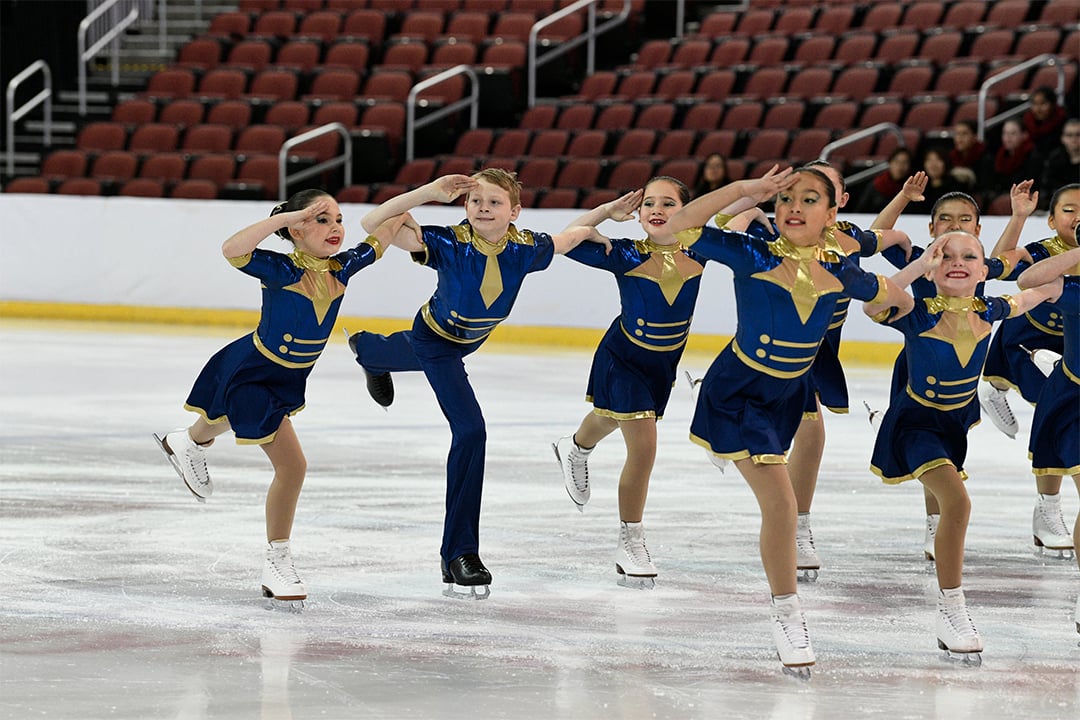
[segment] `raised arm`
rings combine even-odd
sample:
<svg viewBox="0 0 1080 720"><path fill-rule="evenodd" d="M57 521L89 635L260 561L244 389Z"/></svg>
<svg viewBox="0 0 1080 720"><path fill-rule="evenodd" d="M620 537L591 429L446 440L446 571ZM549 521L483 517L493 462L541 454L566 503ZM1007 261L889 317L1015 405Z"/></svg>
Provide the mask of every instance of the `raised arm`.
<svg viewBox="0 0 1080 720"><path fill-rule="evenodd" d="M901 190L879 213L871 225L871 229L893 229L899 217L910 202L916 202L924 199L924 192L928 182L928 178L924 171L918 171L906 180Z"/></svg>
<svg viewBox="0 0 1080 720"><path fill-rule="evenodd" d="M1010 193L1011 205L1011 212L1010 219L990 254L996 257L1007 251L1015 249L1027 218L1034 212L1037 207L1039 194L1031 190L1034 184L1034 180L1025 180L1020 183L1012 185Z"/></svg>
<svg viewBox="0 0 1080 720"><path fill-rule="evenodd" d="M712 191L694 200L682 208L668 223L668 230L673 234L689 228L702 227L718 212L741 198L753 199L755 205L770 198L794 184L797 178L793 176L791 167L780 171L778 166L774 166L761 178L737 181Z"/></svg>
<svg viewBox="0 0 1080 720"><path fill-rule="evenodd" d="M306 207L297 211L276 213L236 232L223 243L222 252L226 258L234 258L243 256L253 251L262 241L282 228L291 227L301 227L316 220L319 215L331 212L330 198L321 198Z"/></svg>
<svg viewBox="0 0 1080 720"><path fill-rule="evenodd" d="M611 244L609 238L601 234L594 226L578 226L569 228L560 233L553 235L552 240L556 254L565 254L576 247L582 242L587 241L595 242L605 246L607 254L611 252Z"/></svg>
<svg viewBox="0 0 1080 720"><path fill-rule="evenodd" d="M1032 288L1056 281L1064 274L1075 274L1080 268L1080 248L1074 248L1068 251L1034 263L1017 278L1017 285L1023 289Z"/></svg>
<svg viewBox="0 0 1080 720"><path fill-rule="evenodd" d="M391 199L379 205L362 218L361 223L366 232L372 232L385 221L393 217L407 212L420 205L431 202L449 203L477 186L477 181L466 175L447 175Z"/></svg>
<svg viewBox="0 0 1080 720"><path fill-rule="evenodd" d="M891 307L895 306L901 309L892 319L901 317L911 310L914 305L914 299L905 289L918 278L930 274L941 263L943 248L939 242L935 241L927 248L926 252L889 278L886 283L888 292L885 298L876 302L870 302L864 303L863 308L865 314L875 319ZM900 298L896 293L901 293L904 297Z"/></svg>
<svg viewBox="0 0 1080 720"><path fill-rule="evenodd" d="M634 213L640 207L644 190L640 189L627 193L620 197L591 209L567 225L566 229L582 226L589 226L594 227L609 219L618 222L634 219Z"/></svg>

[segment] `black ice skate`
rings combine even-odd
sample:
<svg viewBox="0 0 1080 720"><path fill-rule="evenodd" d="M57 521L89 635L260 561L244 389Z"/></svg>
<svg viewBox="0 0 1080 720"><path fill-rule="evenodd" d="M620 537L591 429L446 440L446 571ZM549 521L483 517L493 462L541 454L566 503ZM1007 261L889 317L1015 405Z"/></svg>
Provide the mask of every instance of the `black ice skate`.
<svg viewBox="0 0 1080 720"><path fill-rule="evenodd" d="M442 561L442 579L446 586L443 592L445 596L460 599L468 599L479 600L486 599L490 594L491 575L477 554L473 553L467 553L453 560L449 563Z"/></svg>
<svg viewBox="0 0 1080 720"><path fill-rule="evenodd" d="M366 378L366 386L369 394L376 403L385 409L394 402L394 387L390 372L374 373L361 366ZM357 343L361 333L350 334L345 330L349 347L354 356L358 358Z"/></svg>

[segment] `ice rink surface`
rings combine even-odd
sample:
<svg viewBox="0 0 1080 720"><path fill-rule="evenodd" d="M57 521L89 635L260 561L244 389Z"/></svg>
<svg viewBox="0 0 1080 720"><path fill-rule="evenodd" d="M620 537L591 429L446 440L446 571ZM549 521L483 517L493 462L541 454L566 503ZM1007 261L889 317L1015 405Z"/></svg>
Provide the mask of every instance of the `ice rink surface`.
<svg viewBox="0 0 1080 720"><path fill-rule="evenodd" d="M308 407L294 419L310 465L293 532L294 558L310 595L302 614L265 609L259 590L264 532L262 504L271 469L262 451L223 436L207 454L216 494L202 506L184 488L150 436L192 421L181 405L204 360L241 331L211 331L0 320L0 717L93 719L314 718L566 718L979 719L992 718L1069 719L1080 717L1080 648L1072 617L1080 582L1076 564L1034 554L1030 531L1035 490L1025 451L1032 410L1011 394L1022 432L1011 441L986 422L972 430L968 485L973 504L964 573L968 604L986 643L981 669L943 662L933 636L935 578L922 558L923 512L920 485L883 486L867 469L873 435L861 402L885 409L887 369L848 368L853 413L826 416L828 442L812 515L823 566L818 582L799 586L818 660L809 683L781 674L767 623L768 590L757 552L758 511L752 495L733 468L721 475L687 436L693 404L681 375L664 421L645 521L649 546L660 573L654 591L617 587L612 558L617 535L616 485L625 450L618 435L608 438L592 456L593 497L583 514L567 498L549 443L574 430L588 408L583 399L591 352L485 347L466 361L489 425L481 552L494 577L490 599L476 603L442 598L438 556L449 432L422 374L396 375L397 400L387 412L372 403L342 338L334 340L309 379ZM1062 494L1069 523L1079 504L1071 481ZM683 367L700 376L711 358L688 355Z"/></svg>

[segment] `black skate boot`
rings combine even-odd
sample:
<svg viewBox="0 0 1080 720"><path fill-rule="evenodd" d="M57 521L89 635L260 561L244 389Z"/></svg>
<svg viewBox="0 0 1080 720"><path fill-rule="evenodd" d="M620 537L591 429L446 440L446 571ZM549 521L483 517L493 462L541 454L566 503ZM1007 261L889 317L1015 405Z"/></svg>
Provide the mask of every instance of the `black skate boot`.
<svg viewBox="0 0 1080 720"><path fill-rule="evenodd" d="M390 372L374 373L362 367L366 378L366 384L368 392L375 402L385 408L390 406L394 399L394 387ZM358 358L357 343L361 332L348 336L348 345L354 356Z"/></svg>
<svg viewBox="0 0 1080 720"><path fill-rule="evenodd" d="M443 594L448 597L452 597L460 599L486 599L490 593L489 587L492 580L491 575L478 555L474 553L469 553L458 557L449 563L442 561L442 578L446 586ZM454 586L460 586L460 591Z"/></svg>

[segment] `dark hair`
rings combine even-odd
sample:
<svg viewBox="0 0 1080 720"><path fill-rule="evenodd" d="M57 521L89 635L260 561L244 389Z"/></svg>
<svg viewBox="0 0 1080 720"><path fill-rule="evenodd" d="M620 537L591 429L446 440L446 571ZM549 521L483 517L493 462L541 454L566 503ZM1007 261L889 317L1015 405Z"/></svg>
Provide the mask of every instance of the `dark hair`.
<svg viewBox="0 0 1080 720"><path fill-rule="evenodd" d="M1070 183L1059 188L1053 193L1048 207L1052 215L1055 210L1062 194L1068 191L1080 190L1080 183Z"/></svg>
<svg viewBox="0 0 1080 720"><path fill-rule="evenodd" d="M968 119L963 119L965 120L960 120L955 123L957 125L962 125L966 127L971 133L977 135L978 131L978 127L976 121Z"/></svg>
<svg viewBox="0 0 1080 720"><path fill-rule="evenodd" d="M815 167L811 167L807 164L796 169L794 172L799 173L803 173L811 175L822 181L827 189L826 195L829 201L828 208L836 207L838 202L835 187L833 181L823 172Z"/></svg>
<svg viewBox="0 0 1080 720"><path fill-rule="evenodd" d="M672 183L677 187L680 200L684 206L690 202L691 194L689 189L685 183L678 179L673 177L664 175L665 176L655 176L649 179L643 187L643 189L653 183L659 181L664 181Z"/></svg>
<svg viewBox="0 0 1080 720"><path fill-rule="evenodd" d="M285 202L280 203L274 207L270 213L270 217L283 212L293 212L304 209L323 197L332 197L329 193L318 189L306 189L297 192L293 195ZM291 242L295 242L288 230L288 227L282 227L274 233L282 238Z"/></svg>
<svg viewBox="0 0 1080 720"><path fill-rule="evenodd" d="M828 161L821 159L815 159L804 164L802 167L809 168L829 168L835 170L840 180L840 187L842 193L847 191L846 181L842 172Z"/></svg>
<svg viewBox="0 0 1080 720"><path fill-rule="evenodd" d="M1049 86L1044 85L1038 87L1031 93L1031 97L1041 96L1052 105L1056 106L1058 103L1057 95L1055 90Z"/></svg>
<svg viewBox="0 0 1080 720"><path fill-rule="evenodd" d="M944 194L933 204L930 215L933 220L940 205L945 202L955 200L962 200L972 205L975 208L976 222L980 222L980 208L975 198L968 194L960 191L953 191Z"/></svg>

